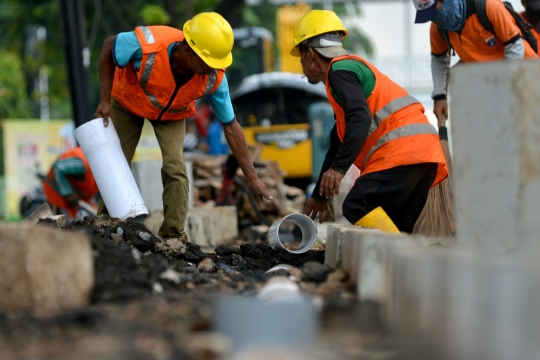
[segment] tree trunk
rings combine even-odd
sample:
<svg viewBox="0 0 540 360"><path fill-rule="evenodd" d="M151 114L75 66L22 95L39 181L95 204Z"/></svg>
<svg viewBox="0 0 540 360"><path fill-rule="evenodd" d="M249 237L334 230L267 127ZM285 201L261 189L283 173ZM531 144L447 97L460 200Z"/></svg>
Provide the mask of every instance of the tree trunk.
<svg viewBox="0 0 540 360"><path fill-rule="evenodd" d="M218 13L224 17L228 21L232 28L236 28L241 26L243 18L243 11L245 4L245 0L223 0L218 3L214 9L214 11Z"/></svg>

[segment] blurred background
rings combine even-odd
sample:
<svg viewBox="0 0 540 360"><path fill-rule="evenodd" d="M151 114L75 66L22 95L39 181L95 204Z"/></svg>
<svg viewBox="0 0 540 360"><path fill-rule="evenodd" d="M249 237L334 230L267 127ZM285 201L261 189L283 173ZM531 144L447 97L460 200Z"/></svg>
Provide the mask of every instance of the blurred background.
<svg viewBox="0 0 540 360"><path fill-rule="evenodd" d="M224 16L235 30L234 62L227 72L237 119L244 128L249 143L262 149L261 160L277 161L285 175L285 182L306 191L317 176L328 144L325 135L333 125L333 116L322 87L309 85L301 76L300 62L289 55L295 24L301 16L311 9L331 9L339 15L350 34L343 43L348 51L366 58L423 102L430 120L434 121L430 94L432 90L430 63L429 24L414 25L415 10L410 0L328 0L299 2L279 0L158 0L151 2L135 0L0 0L0 69L0 218L17 221L21 216L21 199L40 188L41 180L38 175L46 173L54 160L61 152L76 145L73 129L91 119L99 100L99 80L98 63L103 42L108 36L131 30L140 25L168 25L181 29L185 21L201 11L215 11ZM159 160L159 149L150 129L145 129L134 161ZM195 119L187 121L191 139L186 140L186 152L208 153ZM511 0L514 7L522 11L520 0Z"/></svg>

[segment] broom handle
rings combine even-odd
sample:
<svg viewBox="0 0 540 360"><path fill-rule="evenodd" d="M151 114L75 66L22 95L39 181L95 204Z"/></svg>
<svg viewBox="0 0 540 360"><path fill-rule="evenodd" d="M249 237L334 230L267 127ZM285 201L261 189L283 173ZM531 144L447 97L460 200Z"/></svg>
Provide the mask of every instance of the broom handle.
<svg viewBox="0 0 540 360"><path fill-rule="evenodd" d="M446 126L446 120L447 120L445 115L443 114L441 114L441 117L438 122L438 126L439 128L442 127Z"/></svg>

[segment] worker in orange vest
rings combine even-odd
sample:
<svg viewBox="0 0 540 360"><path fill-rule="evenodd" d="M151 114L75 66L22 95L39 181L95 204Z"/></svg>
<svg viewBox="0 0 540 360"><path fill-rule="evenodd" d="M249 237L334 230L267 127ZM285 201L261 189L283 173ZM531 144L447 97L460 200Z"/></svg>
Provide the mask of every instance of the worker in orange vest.
<svg viewBox="0 0 540 360"><path fill-rule="evenodd" d="M80 207L79 199L89 204L94 204L94 198L98 193L98 188L90 168L89 164L80 147L76 147L62 153L59 157L53 164L43 184L43 191L49 204L58 208L60 213L65 213L70 219L74 219Z"/></svg>
<svg viewBox="0 0 540 360"><path fill-rule="evenodd" d="M224 69L231 65L234 34L228 22L219 13L199 13L184 24L183 31L168 26L140 26L131 32L121 33L105 40L100 60L101 99L94 116L103 118L106 127L110 116L118 133L123 151L130 164L139 141L145 117L154 128L163 157L162 171L164 219L158 234L164 238L176 238L187 240L184 227L188 210L188 180L183 153L183 145L185 134L185 119L195 115L195 100L205 95L214 112L224 127L225 136L246 177L248 189L255 200L271 199L266 188L258 178L250 158L243 132L235 117L230 98L228 85ZM104 204L100 202L100 213L106 211Z"/></svg>
<svg viewBox="0 0 540 360"><path fill-rule="evenodd" d="M343 202L343 215L349 222L358 226L377 228L389 232L411 232L426 202L429 189L448 176L446 162L437 131L429 122L419 101L361 57L347 54L342 45L342 39L348 33L341 21L332 11L312 10L299 20L294 32L294 45L291 55L300 57L303 70L309 82L313 84L325 82L328 99L334 110L336 123L330 134L330 147L325 158L317 184L304 209L304 214L323 221L325 211L332 215L328 203L339 191L339 185L350 166L354 163L360 170L361 174Z"/></svg>
<svg viewBox="0 0 540 360"><path fill-rule="evenodd" d="M483 10L481 16L477 13L477 7L480 7L480 0L412 0L417 12L415 23L424 23L431 21L430 35L431 53L431 64L434 89L432 95L434 102L434 112L440 124L448 118L447 81L450 64L450 48L454 49L461 61L465 63L507 60L538 59L538 55L527 41L523 40L521 32L514 19L501 0L482 0ZM494 31L487 31L485 22L489 22Z"/></svg>
<svg viewBox="0 0 540 360"><path fill-rule="evenodd" d="M540 44L540 0L522 0L521 2L526 11L519 13L524 19L526 21L532 25L532 31L535 36ZM540 53L540 47L539 49L539 55Z"/></svg>

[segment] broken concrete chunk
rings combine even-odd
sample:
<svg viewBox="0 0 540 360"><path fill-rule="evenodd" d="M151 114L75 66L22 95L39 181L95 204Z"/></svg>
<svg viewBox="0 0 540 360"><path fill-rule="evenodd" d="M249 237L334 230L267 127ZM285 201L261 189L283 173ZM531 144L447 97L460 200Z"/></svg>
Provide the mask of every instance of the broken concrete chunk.
<svg viewBox="0 0 540 360"><path fill-rule="evenodd" d="M180 255L184 255L186 252L186 245L180 239L176 238L171 238L155 244L155 249L157 253L160 253L168 259L173 260Z"/></svg>
<svg viewBox="0 0 540 360"><path fill-rule="evenodd" d="M181 278L179 273L170 268L167 269L167 270L159 275L160 278L166 280L170 281L176 284L178 284L181 282Z"/></svg>
<svg viewBox="0 0 540 360"><path fill-rule="evenodd" d="M213 261L209 258L205 258L205 259L201 261L197 267L197 269L198 269L203 272L211 272L215 270L215 266Z"/></svg>
<svg viewBox="0 0 540 360"><path fill-rule="evenodd" d="M0 311L6 311L11 314L29 312L37 316L48 315L86 306L94 284L93 254L90 242L84 235L72 232L68 233L51 227L0 226L0 298Z"/></svg>
<svg viewBox="0 0 540 360"><path fill-rule="evenodd" d="M140 262L141 256L142 255L140 251L135 248L132 248L132 254L133 258L138 262L139 260Z"/></svg>
<svg viewBox="0 0 540 360"><path fill-rule="evenodd" d="M111 233L111 239L117 244L118 244L123 240L123 236L117 233Z"/></svg>
<svg viewBox="0 0 540 360"><path fill-rule="evenodd" d="M22 224L29 225L36 225L39 221L43 219L47 219L51 220L53 225L60 227L66 225L66 219L65 215L53 215L48 203L44 203L38 207L34 212L22 221Z"/></svg>
<svg viewBox="0 0 540 360"><path fill-rule="evenodd" d="M139 235L140 238L146 241L150 241L151 237L151 234L144 232L140 232Z"/></svg>
<svg viewBox="0 0 540 360"><path fill-rule="evenodd" d="M118 224L121 220L117 218L112 218L108 215L107 214L103 214L95 217L94 221L94 225L97 227L115 226L119 225Z"/></svg>

